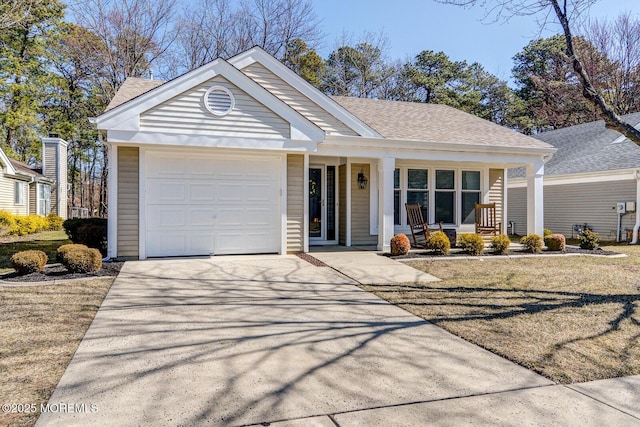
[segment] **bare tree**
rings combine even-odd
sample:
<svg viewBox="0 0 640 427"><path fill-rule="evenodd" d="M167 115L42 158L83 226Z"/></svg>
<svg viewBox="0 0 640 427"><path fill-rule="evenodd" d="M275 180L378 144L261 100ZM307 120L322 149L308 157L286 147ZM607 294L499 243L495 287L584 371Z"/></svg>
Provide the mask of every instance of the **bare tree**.
<svg viewBox="0 0 640 427"><path fill-rule="evenodd" d="M547 17L555 16L562 29L570 62L582 86L584 97L588 100L601 112L607 128L616 130L640 146L640 131L622 119L610 105L604 97L596 88L586 70L584 65L575 48L572 27L584 12L588 10L597 0L434 0L440 3L462 6L473 6L477 4L484 5L488 17L493 17L497 20L506 19L513 15L540 16L546 17L540 24L544 25L548 23Z"/></svg>
<svg viewBox="0 0 640 427"><path fill-rule="evenodd" d="M633 18L630 13L626 13L611 22L595 19L590 21L584 30L585 36L597 50L608 58L611 64L605 72L603 78L594 80L594 84L609 104L620 114L625 114L640 111L640 20ZM585 62L593 63L592 58L586 58ZM593 73L589 71L589 75L593 77Z"/></svg>
<svg viewBox="0 0 640 427"><path fill-rule="evenodd" d="M78 2L72 7L77 24L88 29L98 37L100 42L85 47L90 51L95 49L103 61L99 69L95 70L95 76L102 84L104 100L108 102L126 79L131 76L140 77L148 73L154 63L164 54L174 41L175 35L172 26L176 0L87 0L82 2Z"/></svg>

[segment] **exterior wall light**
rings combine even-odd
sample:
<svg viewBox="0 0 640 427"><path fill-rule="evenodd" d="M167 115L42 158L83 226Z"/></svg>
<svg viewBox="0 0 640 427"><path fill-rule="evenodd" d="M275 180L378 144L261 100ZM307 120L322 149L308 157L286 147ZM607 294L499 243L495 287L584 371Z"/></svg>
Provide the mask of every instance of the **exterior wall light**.
<svg viewBox="0 0 640 427"><path fill-rule="evenodd" d="M364 173L362 168L361 171L358 173L357 180L359 188L364 190L365 189L367 188L368 180Z"/></svg>

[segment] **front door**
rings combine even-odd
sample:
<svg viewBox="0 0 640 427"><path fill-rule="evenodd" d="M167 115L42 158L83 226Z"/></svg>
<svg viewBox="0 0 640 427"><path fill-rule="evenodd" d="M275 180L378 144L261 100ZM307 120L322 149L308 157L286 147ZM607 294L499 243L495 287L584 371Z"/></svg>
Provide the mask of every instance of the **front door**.
<svg viewBox="0 0 640 427"><path fill-rule="evenodd" d="M309 171L309 236L311 244L335 243L336 237L336 166L310 166Z"/></svg>

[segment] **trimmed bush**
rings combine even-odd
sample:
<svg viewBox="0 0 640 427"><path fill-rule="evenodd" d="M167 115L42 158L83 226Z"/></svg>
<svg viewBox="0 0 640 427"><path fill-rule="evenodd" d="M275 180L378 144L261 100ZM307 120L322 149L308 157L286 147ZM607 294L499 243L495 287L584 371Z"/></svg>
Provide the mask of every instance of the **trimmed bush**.
<svg viewBox="0 0 640 427"><path fill-rule="evenodd" d="M426 242L426 248L434 251L441 254L449 254L451 245L449 238L443 231L437 231L430 234Z"/></svg>
<svg viewBox="0 0 640 427"><path fill-rule="evenodd" d="M14 216L15 223L9 232L9 234L19 236L36 233L37 232L43 231L48 229L48 222L46 218L35 214L31 214L27 216Z"/></svg>
<svg viewBox="0 0 640 427"><path fill-rule="evenodd" d="M85 219L71 219L64 221L63 226L69 238L72 242L85 245L89 247L99 249L104 254L106 254L107 230L107 218L87 218Z"/></svg>
<svg viewBox="0 0 640 427"><path fill-rule="evenodd" d="M501 235L491 237L491 244L494 253L502 255L507 254L511 241L507 234L499 234Z"/></svg>
<svg viewBox="0 0 640 427"><path fill-rule="evenodd" d="M521 238L520 243L525 247L525 251L533 253L541 253L544 245L543 238L535 233L531 233Z"/></svg>
<svg viewBox="0 0 640 427"><path fill-rule="evenodd" d="M484 241L480 235L473 233L465 233L459 235L457 241L459 246L460 246L471 255L477 256L482 254L484 251Z"/></svg>
<svg viewBox="0 0 640 427"><path fill-rule="evenodd" d="M53 212L50 213L50 214L46 216L47 226L47 230L56 231L56 230L60 230L63 228L62 225L64 221L61 217L57 215Z"/></svg>
<svg viewBox="0 0 640 427"><path fill-rule="evenodd" d="M543 228L543 237L545 237L553 234L554 233L550 230L545 228L544 230Z"/></svg>
<svg viewBox="0 0 640 427"><path fill-rule="evenodd" d="M14 215L9 212L0 209L0 235L5 235L9 234L11 230L15 227L15 219Z"/></svg>
<svg viewBox="0 0 640 427"><path fill-rule="evenodd" d="M401 255L405 255L409 252L410 248L410 242L408 238L405 234L400 233L396 235L392 238L390 242L391 250L391 255L396 256Z"/></svg>
<svg viewBox="0 0 640 427"><path fill-rule="evenodd" d="M580 248L584 249L593 250L598 248L600 240L598 233L594 232L590 230L585 230L579 237L580 244Z"/></svg>
<svg viewBox="0 0 640 427"><path fill-rule="evenodd" d="M28 250L15 253L11 258L10 261L14 269L21 274L28 274L42 271L47 263L48 258L45 252L37 250Z"/></svg>
<svg viewBox="0 0 640 427"><path fill-rule="evenodd" d="M560 251L564 252L566 249L566 240L564 235L560 234L552 234L544 237L544 241L549 251Z"/></svg>
<svg viewBox="0 0 640 427"><path fill-rule="evenodd" d="M61 263L64 263L65 258L67 253L74 250L79 249L89 249L86 245L80 244L67 244L59 247L56 252L56 260Z"/></svg>
<svg viewBox="0 0 640 427"><path fill-rule="evenodd" d="M61 255L61 262L71 273L85 273L97 271L102 267L102 255L96 248L76 247L74 248L70 248L64 251Z"/></svg>

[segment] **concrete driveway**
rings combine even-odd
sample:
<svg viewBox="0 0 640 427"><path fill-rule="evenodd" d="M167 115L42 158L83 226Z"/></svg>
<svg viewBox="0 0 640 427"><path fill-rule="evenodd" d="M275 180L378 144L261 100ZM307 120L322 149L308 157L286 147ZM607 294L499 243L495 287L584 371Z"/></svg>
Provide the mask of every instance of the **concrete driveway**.
<svg viewBox="0 0 640 427"><path fill-rule="evenodd" d="M568 393L576 394L572 410L588 415L591 407L594 422L614 420L607 406L595 402L586 404L584 395L560 386L450 334L354 286L350 279L327 267L316 267L294 256L259 256L194 259L174 259L126 263L49 402L52 410L41 415L38 426L107 425L151 425L155 426L242 425L286 421L283 425L370 425L379 421L386 425L415 425L435 421L429 414L443 414L442 424L455 420L446 414L462 407L454 398L474 397L468 410L478 415L487 410L485 422L494 418L485 402L516 402L505 407L507 411L523 405L529 395L542 395L529 410L541 415ZM444 407L422 406L442 402ZM545 390L550 391L546 409Z"/></svg>

